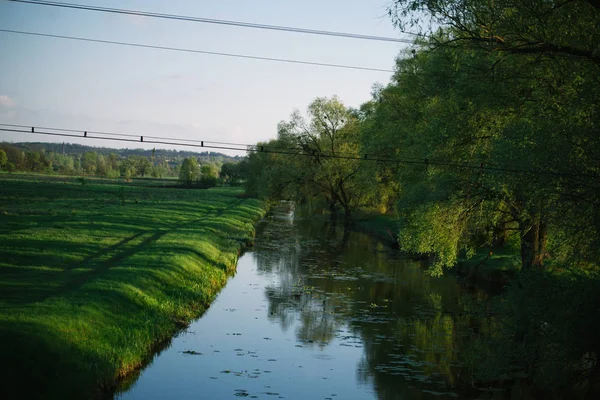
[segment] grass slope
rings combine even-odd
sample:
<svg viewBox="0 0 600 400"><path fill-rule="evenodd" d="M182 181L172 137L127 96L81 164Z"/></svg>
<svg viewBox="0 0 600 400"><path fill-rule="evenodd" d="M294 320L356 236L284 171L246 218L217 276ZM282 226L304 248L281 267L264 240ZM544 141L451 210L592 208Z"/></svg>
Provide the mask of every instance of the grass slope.
<svg viewBox="0 0 600 400"><path fill-rule="evenodd" d="M161 341L168 340L175 331L203 312L234 270L240 248L252 239L254 231L253 223L265 213L258 200L237 198L238 191L234 189L190 190L166 189L124 184L81 183L76 180L56 181L30 177L1 175L0 181L0 356L5 367L0 384L0 398L82 398L97 397L114 383L116 377L124 376L141 365Z"/></svg>

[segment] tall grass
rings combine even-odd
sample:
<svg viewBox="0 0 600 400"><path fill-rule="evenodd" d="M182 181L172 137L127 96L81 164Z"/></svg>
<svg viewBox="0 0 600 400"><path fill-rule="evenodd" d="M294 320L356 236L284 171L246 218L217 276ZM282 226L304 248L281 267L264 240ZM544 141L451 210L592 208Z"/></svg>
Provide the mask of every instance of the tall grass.
<svg viewBox="0 0 600 400"><path fill-rule="evenodd" d="M115 383L116 378L126 375L143 364L154 348L204 311L234 270L240 248L253 239L253 224L265 211L258 200L237 198L239 191L235 189L187 190L155 188L144 185L88 182L84 185L73 179L59 181L40 178L0 175L0 356L5 367L0 384L0 393L6 398L85 398L98 397Z"/></svg>

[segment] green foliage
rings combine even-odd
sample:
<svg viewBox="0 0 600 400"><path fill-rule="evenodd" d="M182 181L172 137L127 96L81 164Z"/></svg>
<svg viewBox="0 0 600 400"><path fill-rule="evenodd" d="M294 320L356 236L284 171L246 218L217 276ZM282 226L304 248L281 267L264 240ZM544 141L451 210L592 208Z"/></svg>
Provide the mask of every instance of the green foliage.
<svg viewBox="0 0 600 400"><path fill-rule="evenodd" d="M240 163L224 163L221 168L219 175L222 180L227 183L236 183L243 179L244 179L244 173L243 169L246 163L238 162Z"/></svg>
<svg viewBox="0 0 600 400"><path fill-rule="evenodd" d="M81 167L86 174L94 175L96 173L97 161L97 157L98 157L97 153L93 152L85 152L82 157L80 163L81 163Z"/></svg>
<svg viewBox="0 0 600 400"><path fill-rule="evenodd" d="M340 101L336 96L332 98L317 98L308 107L308 119L304 118L297 110L292 113L289 121L281 121L278 126L278 139L265 143L259 143L257 148L265 150L250 155L244 168L247 172L246 188L249 193L265 198L285 198L305 202L317 201L326 204L333 212L338 205L343 208L346 219L350 219L352 212L361 202L364 196L363 188L359 185L357 179L361 166L361 162L350 157L358 155L359 145L359 127L357 118ZM276 152L298 151L302 154L294 157Z"/></svg>
<svg viewBox="0 0 600 400"><path fill-rule="evenodd" d="M481 247L501 248L508 242L516 243L523 269L542 268L550 263L581 266L600 263L600 187L595 176L600 172L598 131L600 112L597 94L600 90L598 9L594 2L496 1L395 0L390 6L390 15L399 27L423 29L429 36L418 40L419 47L400 55L391 84L374 87L372 99L356 110L346 109L337 98L318 98L309 105L307 119L297 111L278 125L278 139L258 145L263 150L249 156L244 165L247 193L264 198L283 198L343 207L347 217L358 207L399 215L399 244L403 250L430 256L434 275L455 264L460 253L470 256ZM361 158L370 156L403 160L398 163L377 163L334 157L340 155ZM302 153L298 157L274 153L278 152Z"/></svg>
<svg viewBox="0 0 600 400"><path fill-rule="evenodd" d="M597 28L600 20L600 6L597 1L587 0L557 1L535 0L465 0L459 1L437 0L394 0L387 10L395 24L401 29L417 30L421 33L434 36L439 28L451 26L454 30L451 42L460 46L468 45L499 54L502 58L508 55L527 56L533 55L550 60L577 58L584 62L600 64L600 33Z"/></svg>
<svg viewBox="0 0 600 400"><path fill-rule="evenodd" d="M236 198L240 189L176 190L125 184L98 184L92 179L83 187L74 179L55 180L4 175L0 195L0 262L2 290L0 294L0 338L6 345L1 352L3 362L11 367L0 376L1 391L5 398L92 398L100 396L101 388L110 388L116 378L132 371L146 362L155 348L204 311L233 272L240 247L252 239L254 231L253 223L265 213L260 201ZM138 200L121 202L125 197Z"/></svg>
<svg viewBox="0 0 600 400"><path fill-rule="evenodd" d="M168 172L167 168L161 165L153 165L151 169L151 176L155 178L162 178L163 176L167 176Z"/></svg>
<svg viewBox="0 0 600 400"><path fill-rule="evenodd" d="M385 88L375 87L372 101L360 107L361 151L418 162L385 166L372 166L364 182L383 180L385 185L373 185L371 205L383 211L391 208L384 203L393 198L401 215L400 244L405 250L433 255L436 274L441 266L451 266L462 249L472 253L474 245L502 245L512 235L519 236L523 267L542 267L552 256L564 263L577 263L599 259L596 217L600 204L596 199L600 189L593 179L584 178L596 174L600 166L592 154L599 151L595 128L599 123L598 102L592 93L600 90L600 74L590 57L563 57L565 53L523 47L511 34L515 32L531 35L550 19L571 18L567 15L590 7L579 2L568 2L536 19L532 15L551 5L540 1L531 9L523 2L485 2L473 0L465 3L471 5L458 13L458 3L439 1L395 1L398 23L409 24L412 18L427 18L428 14L441 24L454 27L433 32L429 42L422 42L422 50L404 54L398 60L394 81ZM571 22L551 25L546 40L566 40L553 30L567 29L580 35L590 34L589 15ZM494 33L506 43L488 46L478 39L482 29L492 29L483 22L494 19ZM537 172L497 173L492 170L478 169L479 165ZM525 14L506 11L509 4ZM539 46L539 41L532 41L527 46ZM586 38L592 48L597 42ZM417 163L429 161L428 167Z"/></svg>
<svg viewBox="0 0 600 400"><path fill-rule="evenodd" d="M179 173L179 180L186 185L190 185L196 181L200 175L200 168L196 159L192 158L187 158L183 160Z"/></svg>
<svg viewBox="0 0 600 400"><path fill-rule="evenodd" d="M596 273L586 273L578 271L568 271L560 273L532 270L521 274L512 283L508 291L495 301L494 311L503 315L503 324L498 324L485 336L472 342L465 350L463 356L473 367L475 379L485 382L516 379L527 377L532 386L544 389L538 395L545 398L574 398L574 388L585 392L588 379L598 379L598 352L597 333L600 329L600 323L596 317L600 291L600 276Z"/></svg>
<svg viewBox="0 0 600 400"><path fill-rule="evenodd" d="M4 169L8 163L8 158L5 151L1 149L0 150L0 169Z"/></svg>
<svg viewBox="0 0 600 400"><path fill-rule="evenodd" d="M201 166L200 171L200 183L203 187L207 187L207 188L216 186L218 181L220 171L217 165L213 164L206 164Z"/></svg>
<svg viewBox="0 0 600 400"><path fill-rule="evenodd" d="M217 153L195 153L183 151L161 150L155 150L151 151L139 149L131 150L127 149L117 150L69 144L39 143L18 143L14 144L0 143L0 149L6 156L6 163L0 166L0 170L5 169L12 173L16 171L66 175L81 175L103 177L114 179L121 177L128 181L134 178L151 176L154 178L179 177L180 165L184 159L183 155L193 155L200 162L207 162L218 167L223 160L231 162L236 159ZM215 181L211 177L210 185Z"/></svg>
<svg viewBox="0 0 600 400"><path fill-rule="evenodd" d="M145 157L136 157L135 162L136 169L139 175L143 177L149 174L151 170L152 166L152 165L149 159Z"/></svg>

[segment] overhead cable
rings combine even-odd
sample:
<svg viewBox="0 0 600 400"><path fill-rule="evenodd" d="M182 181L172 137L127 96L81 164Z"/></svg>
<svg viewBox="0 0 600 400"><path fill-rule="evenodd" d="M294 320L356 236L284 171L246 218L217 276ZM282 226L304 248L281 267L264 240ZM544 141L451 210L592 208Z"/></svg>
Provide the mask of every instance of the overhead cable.
<svg viewBox="0 0 600 400"><path fill-rule="evenodd" d="M21 0L9 0L15 2L73 9L91 11L157 18L202 23L225 25L259 29L318 35L367 40L414 44L413 40L407 39L342 32L320 30L274 25L270 25L246 22L206 18L144 11L103 7L98 6L48 1ZM404 32L412 35L419 36L419 34Z"/></svg>
<svg viewBox="0 0 600 400"><path fill-rule="evenodd" d="M393 70L367 67L338 64L316 62L297 60L277 58L219 52L192 49L134 43L87 38L72 36L50 34L46 33L1 29L0 32L24 35L81 41L141 48L153 49L200 54L222 56L257 60L297 64L347 69L392 73L394 72Z"/></svg>
<svg viewBox="0 0 600 400"><path fill-rule="evenodd" d="M312 151L280 149L263 145L251 145L221 142L199 141L191 141L186 139L164 138L154 139L150 136L113 133L56 128L43 128L32 126L4 124L0 124L0 131L18 133L25 133L54 136L138 143L154 144L237 151L244 151L250 153L263 153L326 158L389 163L447 167L454 168L504 173L543 175L576 178L592 178L597 179L597 175L593 174L575 173L502 166L496 166L483 163L462 162L426 159L422 160L406 159L387 157L375 154L344 155ZM5 126L10 128L1 128ZM119 135L120 137L111 137Z"/></svg>

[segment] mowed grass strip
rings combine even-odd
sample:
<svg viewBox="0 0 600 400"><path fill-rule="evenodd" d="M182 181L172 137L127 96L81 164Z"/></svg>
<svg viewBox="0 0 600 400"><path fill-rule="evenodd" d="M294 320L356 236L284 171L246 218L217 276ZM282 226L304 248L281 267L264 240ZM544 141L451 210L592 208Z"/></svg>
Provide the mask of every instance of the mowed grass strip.
<svg viewBox="0 0 600 400"><path fill-rule="evenodd" d="M237 198L238 189L183 190L147 187L143 185L82 183L75 180L54 181L37 178L0 175L0 352L4 368L0 390L3 398L85 398L98 397L115 383L115 378L125 376L143 364L155 348L204 311L234 270L240 248L253 239L255 222L264 214L263 204L256 200Z"/></svg>

